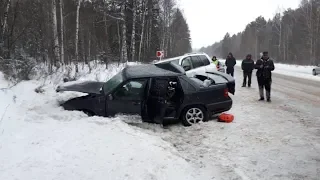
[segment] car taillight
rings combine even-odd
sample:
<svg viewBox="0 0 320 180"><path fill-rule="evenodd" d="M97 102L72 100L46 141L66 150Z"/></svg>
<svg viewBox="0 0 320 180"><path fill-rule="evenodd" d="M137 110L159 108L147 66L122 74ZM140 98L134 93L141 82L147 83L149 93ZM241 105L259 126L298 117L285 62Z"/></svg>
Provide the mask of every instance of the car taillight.
<svg viewBox="0 0 320 180"><path fill-rule="evenodd" d="M228 88L225 88L224 91L224 97L229 97L228 90Z"/></svg>

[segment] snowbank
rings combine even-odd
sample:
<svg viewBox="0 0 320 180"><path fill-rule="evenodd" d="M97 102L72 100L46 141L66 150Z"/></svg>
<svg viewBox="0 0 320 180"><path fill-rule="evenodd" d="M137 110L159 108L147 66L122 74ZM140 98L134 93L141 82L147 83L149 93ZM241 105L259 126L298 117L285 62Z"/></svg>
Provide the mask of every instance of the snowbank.
<svg viewBox="0 0 320 180"><path fill-rule="evenodd" d="M292 65L277 63L275 63L275 68L274 73L280 74L297 77L306 79L317 80L315 81L320 81L320 76L313 76L312 74L312 70L314 67L315 66L310 66ZM241 65L242 60L237 60L237 62L236 66L240 67Z"/></svg>
<svg viewBox="0 0 320 180"><path fill-rule="evenodd" d="M64 110L58 106L59 101L78 95L77 93L55 93L55 87L61 82L63 77L60 72L43 79L22 82L9 89L1 89L0 94L0 178L4 180L18 179L30 180L55 179L75 179L80 180L97 179L131 179L197 179L197 170L178 154L176 150L168 143L164 141L159 137L147 134L133 128L124 121L130 117L121 116L113 118L87 117L84 113L76 111L72 112ZM125 66L110 65L107 71L102 65L97 67L89 75L87 68L81 69L79 80L97 80L106 81ZM44 94L37 93L33 90L43 84ZM0 76L0 87L5 87L9 84ZM141 121L138 117L130 121Z"/></svg>

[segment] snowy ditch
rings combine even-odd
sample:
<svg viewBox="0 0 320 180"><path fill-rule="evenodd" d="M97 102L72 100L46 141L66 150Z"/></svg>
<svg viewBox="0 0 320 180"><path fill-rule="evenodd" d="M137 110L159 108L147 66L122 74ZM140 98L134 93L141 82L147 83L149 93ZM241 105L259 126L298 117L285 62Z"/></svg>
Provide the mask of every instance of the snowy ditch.
<svg viewBox="0 0 320 180"><path fill-rule="evenodd" d="M178 125L164 129L155 124L142 123L139 117L131 116L118 116L114 118L90 117L81 112L75 111L66 111L58 106L59 102L82 94L74 92L55 93L55 88L61 83L64 76L64 71L45 78L21 82L9 89L5 88L11 85L0 76L0 179L8 180L19 179L29 180L56 179L70 179L85 180L89 179L136 180L153 180L181 179L185 180L232 179L300 179L305 177L309 179L317 179L318 175L319 143L316 129L306 128L300 123L295 114L280 109L289 108L279 102L287 102L285 98L281 97L271 105L262 105L257 103L252 91L256 88L250 89L237 88L237 95L232 97L235 104L230 112L236 115L234 123L228 124L212 122L199 124L188 128ZM110 65L107 71L102 65L97 67L89 74L86 67L80 70L79 81L92 80L105 81L121 70L124 66ZM44 93L36 93L35 89L43 85ZM241 72L237 72L236 76L241 82Z"/></svg>
<svg viewBox="0 0 320 180"><path fill-rule="evenodd" d="M90 117L81 112L75 111L66 111L58 106L59 102L80 95L74 92L56 93L55 89L64 76L58 74L42 79L21 82L7 90L9 84L0 73L0 119L0 179L24 179L28 180L43 179L122 179L194 179L198 179L198 173L191 164L181 157L175 148L169 143L156 136L146 133L128 124L141 121L138 117L119 116L114 118ZM81 69L79 81L88 80L96 80L105 81L121 70L124 66L110 65L107 71L102 64L89 74L87 68ZM36 93L35 89L41 85L44 93Z"/></svg>

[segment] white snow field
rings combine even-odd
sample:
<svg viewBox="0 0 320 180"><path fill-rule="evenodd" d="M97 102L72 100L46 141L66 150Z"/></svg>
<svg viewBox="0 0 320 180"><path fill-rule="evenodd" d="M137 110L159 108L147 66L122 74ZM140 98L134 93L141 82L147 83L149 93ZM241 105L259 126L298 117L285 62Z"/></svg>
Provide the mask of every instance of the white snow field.
<svg viewBox="0 0 320 180"><path fill-rule="evenodd" d="M320 81L320 76L316 76L312 75L312 71L315 66L310 66L292 65L277 63L275 63L275 68L274 73L286 75L307 79L311 79L313 80ZM241 64L242 60L237 60L237 62L236 66L241 67ZM225 62L222 60L221 60L221 61Z"/></svg>
<svg viewBox="0 0 320 180"><path fill-rule="evenodd" d="M85 180L89 179L100 180L108 179L113 180L121 179L140 180L198 180L209 180L213 179L222 180L298 180L302 179L313 180L320 180L320 101L310 101L316 97L318 92L302 92L296 87L300 84L290 83L286 84L291 93L282 92L282 84L288 81L275 76L272 94L273 103L257 102L258 96L257 85L253 76L252 88L241 88L242 74L237 68L235 75L237 82L236 94L232 97L234 104L230 112L235 115L234 123L220 123L214 120L189 127L184 127L179 124L170 126L166 130L155 124L142 123L139 117L119 116L115 118L87 117L84 113L65 111L58 106L58 102L79 94L70 92L60 93L55 93L54 89L61 80L63 75L49 77L44 86L45 92L41 94L34 93L34 89L43 83L43 80L37 80L22 82L10 89L0 91L0 180L17 180L70 179ZM104 70L104 66L96 68L90 75L85 68L82 72L80 80L106 80L124 67L110 66L109 70ZM1 78L0 89L7 87L8 83ZM310 87L317 86L310 82Z"/></svg>
<svg viewBox="0 0 320 180"><path fill-rule="evenodd" d="M148 134L133 128L123 121L123 119L130 119L135 117L118 117L114 118L88 117L83 113L66 111L57 106L59 101L77 95L76 93L55 93L54 89L58 80L62 81L62 77L55 76L46 81L44 94L38 94L33 90L43 83L43 81L28 81L20 83L10 89L0 91L0 180L7 180L19 179L24 180L63 179L85 180L92 179L98 180L107 179L113 180L158 179L207 179L198 174L197 169L180 156L173 146L159 137ZM123 66L110 65L109 70L104 70L104 66L99 67L90 74L84 75L87 71L82 71L80 80L106 80L120 70ZM1 75L0 88L5 88L8 84Z"/></svg>

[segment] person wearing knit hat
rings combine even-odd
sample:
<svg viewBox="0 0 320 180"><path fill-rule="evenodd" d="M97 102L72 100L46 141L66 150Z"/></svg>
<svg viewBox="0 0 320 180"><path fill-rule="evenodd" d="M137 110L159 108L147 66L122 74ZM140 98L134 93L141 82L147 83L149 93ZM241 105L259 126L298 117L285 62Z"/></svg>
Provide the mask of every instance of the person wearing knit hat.
<svg viewBox="0 0 320 180"><path fill-rule="evenodd" d="M252 60L252 55L250 54L249 53L243 61L242 60L241 67L243 71L243 83L242 87L246 87L247 81L248 78L248 87L251 87L251 84L252 72L254 68L254 60Z"/></svg>
<svg viewBox="0 0 320 180"><path fill-rule="evenodd" d="M268 102L271 102L271 90L272 76L272 72L275 68L273 60L269 58L268 52L266 51L262 53L262 55L261 59L258 59L255 65L255 69L257 69L257 71L256 73L258 82L260 98L259 101L264 101L264 88L266 91L266 97Z"/></svg>
<svg viewBox="0 0 320 180"><path fill-rule="evenodd" d="M236 59L234 58L232 53L230 52L227 57L225 63L225 64L227 68L227 74L231 74L229 75L234 76L234 67L236 64Z"/></svg>

